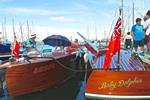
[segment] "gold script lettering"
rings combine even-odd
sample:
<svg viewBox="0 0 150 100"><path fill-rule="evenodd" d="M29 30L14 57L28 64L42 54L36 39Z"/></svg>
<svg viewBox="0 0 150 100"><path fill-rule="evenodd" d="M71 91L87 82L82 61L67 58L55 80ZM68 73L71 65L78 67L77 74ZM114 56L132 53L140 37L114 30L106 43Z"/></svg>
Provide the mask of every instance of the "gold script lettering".
<svg viewBox="0 0 150 100"><path fill-rule="evenodd" d="M113 90L118 87L124 87L128 88L133 85L135 84L139 84L142 83L142 79L137 77L132 78L134 79L129 78L128 80L120 80L116 82L113 81L109 82L103 82L99 84L101 85L97 88L100 89L106 89Z"/></svg>
<svg viewBox="0 0 150 100"><path fill-rule="evenodd" d="M137 77L136 77L133 79L129 78L128 80L120 80L118 83L118 87L127 87L127 88L134 84L137 84L142 83L142 79L141 79Z"/></svg>
<svg viewBox="0 0 150 100"><path fill-rule="evenodd" d="M101 83L101 87L100 85L99 89L109 88L109 90L114 90L112 89L116 88L116 83L112 81L110 82L105 82Z"/></svg>

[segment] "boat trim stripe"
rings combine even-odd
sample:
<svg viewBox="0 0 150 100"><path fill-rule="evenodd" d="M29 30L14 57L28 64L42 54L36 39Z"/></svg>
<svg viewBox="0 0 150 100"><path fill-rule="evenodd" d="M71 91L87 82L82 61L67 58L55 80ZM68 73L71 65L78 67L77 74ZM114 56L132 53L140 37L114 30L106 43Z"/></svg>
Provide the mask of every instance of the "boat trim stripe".
<svg viewBox="0 0 150 100"><path fill-rule="evenodd" d="M141 99L142 98L150 98L150 95L144 96L125 96L111 95L105 95L97 94L89 93L85 93L85 96L89 98L124 98L125 99L130 98L134 99L137 98Z"/></svg>

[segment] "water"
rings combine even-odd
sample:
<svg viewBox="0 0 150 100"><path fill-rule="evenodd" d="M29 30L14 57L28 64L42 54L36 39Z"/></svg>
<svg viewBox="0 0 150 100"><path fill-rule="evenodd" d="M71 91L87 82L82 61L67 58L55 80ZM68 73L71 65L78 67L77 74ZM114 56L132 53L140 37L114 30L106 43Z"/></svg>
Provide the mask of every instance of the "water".
<svg viewBox="0 0 150 100"><path fill-rule="evenodd" d="M84 73L76 73L76 75L67 81L62 85L57 87L46 89L42 91L30 94L27 94L23 96L19 96L14 98L9 99L12 100L85 100L84 92L85 88ZM9 100L8 97L1 97L0 100Z"/></svg>

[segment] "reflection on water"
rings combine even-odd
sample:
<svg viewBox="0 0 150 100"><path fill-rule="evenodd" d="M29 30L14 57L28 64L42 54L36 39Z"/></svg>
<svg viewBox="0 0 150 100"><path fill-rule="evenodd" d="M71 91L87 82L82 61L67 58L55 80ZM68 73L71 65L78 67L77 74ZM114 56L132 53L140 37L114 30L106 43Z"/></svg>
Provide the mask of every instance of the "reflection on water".
<svg viewBox="0 0 150 100"><path fill-rule="evenodd" d="M85 100L85 94L84 96L85 92L86 81L82 81L80 87L80 89L77 95L76 100Z"/></svg>
<svg viewBox="0 0 150 100"><path fill-rule="evenodd" d="M77 73L76 75L64 83L63 85L56 87L48 89L46 89L42 91L30 94L27 94L23 96L19 96L17 97L9 99L12 100L85 100L84 92L85 88L84 73ZM8 100L8 97L0 97L0 100Z"/></svg>

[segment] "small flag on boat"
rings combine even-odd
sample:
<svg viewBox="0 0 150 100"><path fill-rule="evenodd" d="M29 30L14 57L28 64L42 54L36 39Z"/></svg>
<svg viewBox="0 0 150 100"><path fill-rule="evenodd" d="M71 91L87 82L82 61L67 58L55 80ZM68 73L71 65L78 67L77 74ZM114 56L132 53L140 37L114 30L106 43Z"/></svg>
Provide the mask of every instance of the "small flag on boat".
<svg viewBox="0 0 150 100"><path fill-rule="evenodd" d="M119 17L115 26L114 29L113 33L112 33L110 41L108 46L108 50L106 52L106 56L104 64L104 69L106 70L110 67L111 61L113 55L116 54L116 51L117 53L120 49L120 45L121 31L121 23L122 25L121 17Z"/></svg>
<svg viewBox="0 0 150 100"><path fill-rule="evenodd" d="M18 41L16 40L15 39L13 49L13 53L18 60L19 57L19 53L20 45Z"/></svg>

